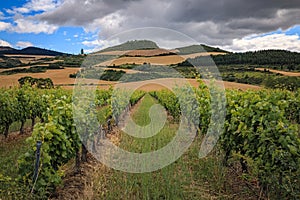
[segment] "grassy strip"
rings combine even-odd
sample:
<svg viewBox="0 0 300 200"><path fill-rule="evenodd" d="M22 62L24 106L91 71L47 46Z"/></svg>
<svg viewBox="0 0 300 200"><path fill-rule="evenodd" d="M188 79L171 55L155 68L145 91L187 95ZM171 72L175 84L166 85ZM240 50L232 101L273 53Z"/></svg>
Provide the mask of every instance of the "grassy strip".
<svg viewBox="0 0 300 200"><path fill-rule="evenodd" d="M106 169L101 175L95 186L95 199L201 199L224 198L229 197L224 190L224 178L225 170L220 163L219 156L215 151L212 156L199 160L198 155L201 142L201 138L197 138L188 151L174 163L155 172L135 174L127 173L111 169ZM154 151L166 145L174 136L178 128L178 124L167 121L164 128L157 134L150 138L144 139L131 137L122 132L120 137L121 141L120 147L128 151L142 153ZM139 125L146 125L150 123L150 119L148 113L151 106L157 103L156 100L147 94L133 111L132 116L133 120ZM150 162L155 162L155 160L151 160Z"/></svg>
<svg viewBox="0 0 300 200"><path fill-rule="evenodd" d="M8 142L4 141L1 141L0 150L0 158L1 156L0 162L0 166L1 166L0 170L0 174L1 174L15 178L16 177L18 172L17 169L17 160L20 155L26 152L26 148L27 146L25 142L26 137L22 137L18 138L13 141Z"/></svg>
<svg viewBox="0 0 300 200"><path fill-rule="evenodd" d="M12 124L9 129L9 132L15 132L19 131L21 126L21 122L16 122L12 123ZM29 128L31 127L32 121L28 119L28 121L27 119L24 125L24 129Z"/></svg>
<svg viewBox="0 0 300 200"><path fill-rule="evenodd" d="M19 199L37 199L41 198L33 194L31 195L26 186L21 183L17 181L18 175L18 160L19 156L23 154L28 150L28 146L25 141L28 135L19 136L17 134L15 139L8 141L1 141L0 146L0 167L1 165L0 172L0 199L4 200ZM31 155L34 156L36 155Z"/></svg>

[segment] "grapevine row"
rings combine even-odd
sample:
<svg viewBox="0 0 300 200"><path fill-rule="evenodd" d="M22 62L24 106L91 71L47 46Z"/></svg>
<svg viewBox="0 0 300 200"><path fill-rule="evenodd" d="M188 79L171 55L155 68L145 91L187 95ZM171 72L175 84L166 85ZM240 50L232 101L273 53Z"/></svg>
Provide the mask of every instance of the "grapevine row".
<svg viewBox="0 0 300 200"><path fill-rule="evenodd" d="M245 91L229 90L226 93L226 99L227 103L225 124L223 133L220 138L219 143L224 153L224 163L226 164L231 157L239 157L241 161L242 167L244 172L249 172L251 167L251 173L257 176L262 191L267 192L273 191L274 195L285 196L288 198L294 198L300 194L299 187L299 182L300 172L299 168L300 164L299 114L300 106L300 91L294 92L278 90ZM211 121L211 113L217 108L211 107L210 91L204 84L194 91L197 95L198 105L197 111L200 115L198 123L200 131L205 134ZM194 102L188 100L180 104L178 96L168 90L163 90L150 93L157 99L176 120L181 116L183 107L194 104Z"/></svg>

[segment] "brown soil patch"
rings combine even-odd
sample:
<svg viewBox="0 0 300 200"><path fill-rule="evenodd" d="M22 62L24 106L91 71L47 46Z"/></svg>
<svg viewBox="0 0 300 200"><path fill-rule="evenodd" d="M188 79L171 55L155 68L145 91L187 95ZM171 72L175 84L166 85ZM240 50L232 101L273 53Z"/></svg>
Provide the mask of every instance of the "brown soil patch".
<svg viewBox="0 0 300 200"><path fill-rule="evenodd" d="M173 64L180 63L189 58L194 58L200 56L204 56L215 55L224 54L226 53L214 52L206 52L204 53L197 53L185 55L173 55L163 56L143 57L122 57L115 59L114 59L100 63L99 65L104 66L114 65L131 64L135 63L136 64L150 63L154 65L168 65ZM150 51L148 55L157 53L156 51L152 52L149 50L135 50L138 51ZM137 52L127 52L127 54L131 54L134 55L139 53ZM147 53L143 52L142 53L146 54Z"/></svg>
<svg viewBox="0 0 300 200"><path fill-rule="evenodd" d="M154 56L159 55L164 53L168 53L173 52L171 53L176 53L179 51L174 49L170 50L162 49L158 48L160 49L139 50L135 50L121 51L112 51L96 53L95 55L117 55L121 56L121 55L138 56Z"/></svg>
<svg viewBox="0 0 300 200"><path fill-rule="evenodd" d="M189 58L193 58L201 56L205 56L218 55L224 55L227 53L219 52L201 52L203 53L198 53L183 55L179 55L181 56L185 58L185 59Z"/></svg>
<svg viewBox="0 0 300 200"><path fill-rule="evenodd" d="M25 76L30 76L34 78L51 78L56 86L56 84L73 84L75 81L75 79L69 78L69 74L75 73L80 69L78 68L64 68L66 69L56 70L48 70L44 73L21 73L10 75L0 75L0 86L3 87L17 86L18 84L18 79Z"/></svg>
<svg viewBox="0 0 300 200"><path fill-rule="evenodd" d="M108 51L106 52L95 53L92 55L123 55L128 52L130 51Z"/></svg>
<svg viewBox="0 0 300 200"><path fill-rule="evenodd" d="M24 66L22 67L17 67L4 69L0 69L0 72L7 71L14 69L20 69L25 68L29 68L32 66Z"/></svg>
<svg viewBox="0 0 300 200"><path fill-rule="evenodd" d="M158 79L142 81L137 82L121 83L116 84L115 87L134 89L138 88L145 91L151 91L164 89L168 88L171 89L174 87L189 84L192 86L197 87L199 86L199 82L195 79L190 79L170 78L161 78L163 79ZM232 82L221 81L217 81L216 84L221 86L222 88L224 84L225 89L232 89L249 90L247 89L257 90L261 89L261 87L253 85L244 84ZM209 84L209 83L208 79L203 81L207 83L205 84Z"/></svg>
<svg viewBox="0 0 300 200"><path fill-rule="evenodd" d="M182 62L186 59L178 55L172 55L170 56L165 56L147 57L122 57L115 59L103 62L98 65L105 66L107 66L115 64L115 65L130 64L137 64L150 63L156 65L168 65Z"/></svg>
<svg viewBox="0 0 300 200"><path fill-rule="evenodd" d="M74 168L69 166L74 166L74 161L70 162L67 167L63 181L63 185L57 188L55 192L50 199L53 200L76 200L78 199L91 200L100 195L97 193L102 193L106 191L105 187L105 183L99 182L99 177L104 177L108 178L110 174L109 173L110 169L108 168L96 159L88 152L87 163L81 163L79 173L75 173ZM116 145L119 145L120 141L119 131L115 126L111 133L107 134L107 138Z"/></svg>
<svg viewBox="0 0 300 200"><path fill-rule="evenodd" d="M150 50L133 50L125 53L124 55L127 56L149 56L147 57L155 56L163 54L167 54L171 53L171 51L164 49L152 49Z"/></svg>
<svg viewBox="0 0 300 200"><path fill-rule="evenodd" d="M260 191L259 186L258 180L254 178L251 179L253 180L245 180L242 175L246 175L242 172L241 165L237 162L235 162L226 167L226 171L225 175L226 179L226 183L224 185L227 191L231 191L229 192L233 195L230 195L230 199L240 199L251 200L260 199L264 200L268 199L263 196L263 195L259 196Z"/></svg>
<svg viewBox="0 0 300 200"><path fill-rule="evenodd" d="M93 198L93 185L95 177L103 167L103 165L96 160L92 155L88 154L88 162L84 163L81 163L79 173L75 173L73 168L71 167L67 169L65 176L63 179L63 186L57 188L55 193L49 198L52 200L75 200L79 199L92 200ZM70 164L74 165L74 163Z"/></svg>
<svg viewBox="0 0 300 200"><path fill-rule="evenodd" d="M121 83L115 82L101 85L97 85L97 88L102 89L108 89L112 86L117 88L136 89L142 90L147 92L151 91L155 91L165 89L171 89L176 86L184 85L188 84L194 87L198 87L199 86L199 82L197 80L193 79L168 78L167 78L163 78L165 79L158 79L142 81L137 82ZM252 85L239 83L222 81L224 82L217 81L219 82L215 83L219 85L224 85L225 89L253 90L259 90L263 87ZM75 87L73 86L63 86L63 88L68 89L72 89ZM208 84L209 84L209 81L203 80ZM95 85L93 85L89 87L95 87Z"/></svg>
<svg viewBox="0 0 300 200"><path fill-rule="evenodd" d="M2 133L0 136L0 143L3 144L13 144L17 141L23 140L23 139L28 137L30 136L32 131L31 132L31 128L27 128L23 130L25 131L23 132L25 133L21 134L18 132L20 131L12 132L9 133L7 138L6 139Z"/></svg>
<svg viewBox="0 0 300 200"><path fill-rule="evenodd" d="M69 75L77 72L81 68L64 68L66 69L54 70L48 70L44 73L22 73L11 75L0 75L0 87L5 87L7 88L13 86L18 86L18 79L25 76L30 76L34 78L51 78L55 85L61 85L74 84L76 80L77 79L71 78L69 78ZM114 82L105 81L93 79L86 79L85 78L84 83L89 84L105 84L105 85L109 84L113 84Z"/></svg>
<svg viewBox="0 0 300 200"><path fill-rule="evenodd" d="M298 76L296 77L300 76L300 72L289 72L277 70L272 69L268 69L270 72L277 73L281 74L285 76ZM255 70L263 71L266 69L264 68L255 68Z"/></svg>

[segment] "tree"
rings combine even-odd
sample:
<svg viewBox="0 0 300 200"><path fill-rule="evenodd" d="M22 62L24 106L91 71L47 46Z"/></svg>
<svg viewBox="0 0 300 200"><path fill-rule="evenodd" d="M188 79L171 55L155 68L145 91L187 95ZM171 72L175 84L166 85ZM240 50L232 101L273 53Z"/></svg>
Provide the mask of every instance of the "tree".
<svg viewBox="0 0 300 200"><path fill-rule="evenodd" d="M81 50L81 54L83 55L84 54L84 50L82 48Z"/></svg>

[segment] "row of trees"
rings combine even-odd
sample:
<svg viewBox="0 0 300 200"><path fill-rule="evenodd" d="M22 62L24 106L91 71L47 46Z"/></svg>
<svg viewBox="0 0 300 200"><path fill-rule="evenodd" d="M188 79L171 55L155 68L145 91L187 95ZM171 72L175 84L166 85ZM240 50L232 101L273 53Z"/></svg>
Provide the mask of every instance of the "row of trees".
<svg viewBox="0 0 300 200"><path fill-rule="evenodd" d="M300 53L283 50L260 50L262 51L257 51L241 53L230 53L222 55L213 55L210 57L204 56L200 56L195 58L191 58L178 64L179 67L186 66L205 66L215 64L218 66L227 65L244 65L269 66L270 68L274 68L284 70L299 70L300 62ZM214 63L211 63L213 59Z"/></svg>
<svg viewBox="0 0 300 200"><path fill-rule="evenodd" d="M19 84L21 87L27 84L28 85L30 85L32 87L36 87L40 89L50 89L54 87L53 81L49 78L35 78L28 76L24 76L26 77L23 77L19 79L18 80Z"/></svg>
<svg viewBox="0 0 300 200"><path fill-rule="evenodd" d="M226 65L239 64L260 65L299 65L300 63L300 54L295 52L292 52L284 50L263 50L259 51L250 52L242 53L231 53L224 55L218 55L212 56L213 59L217 65Z"/></svg>

